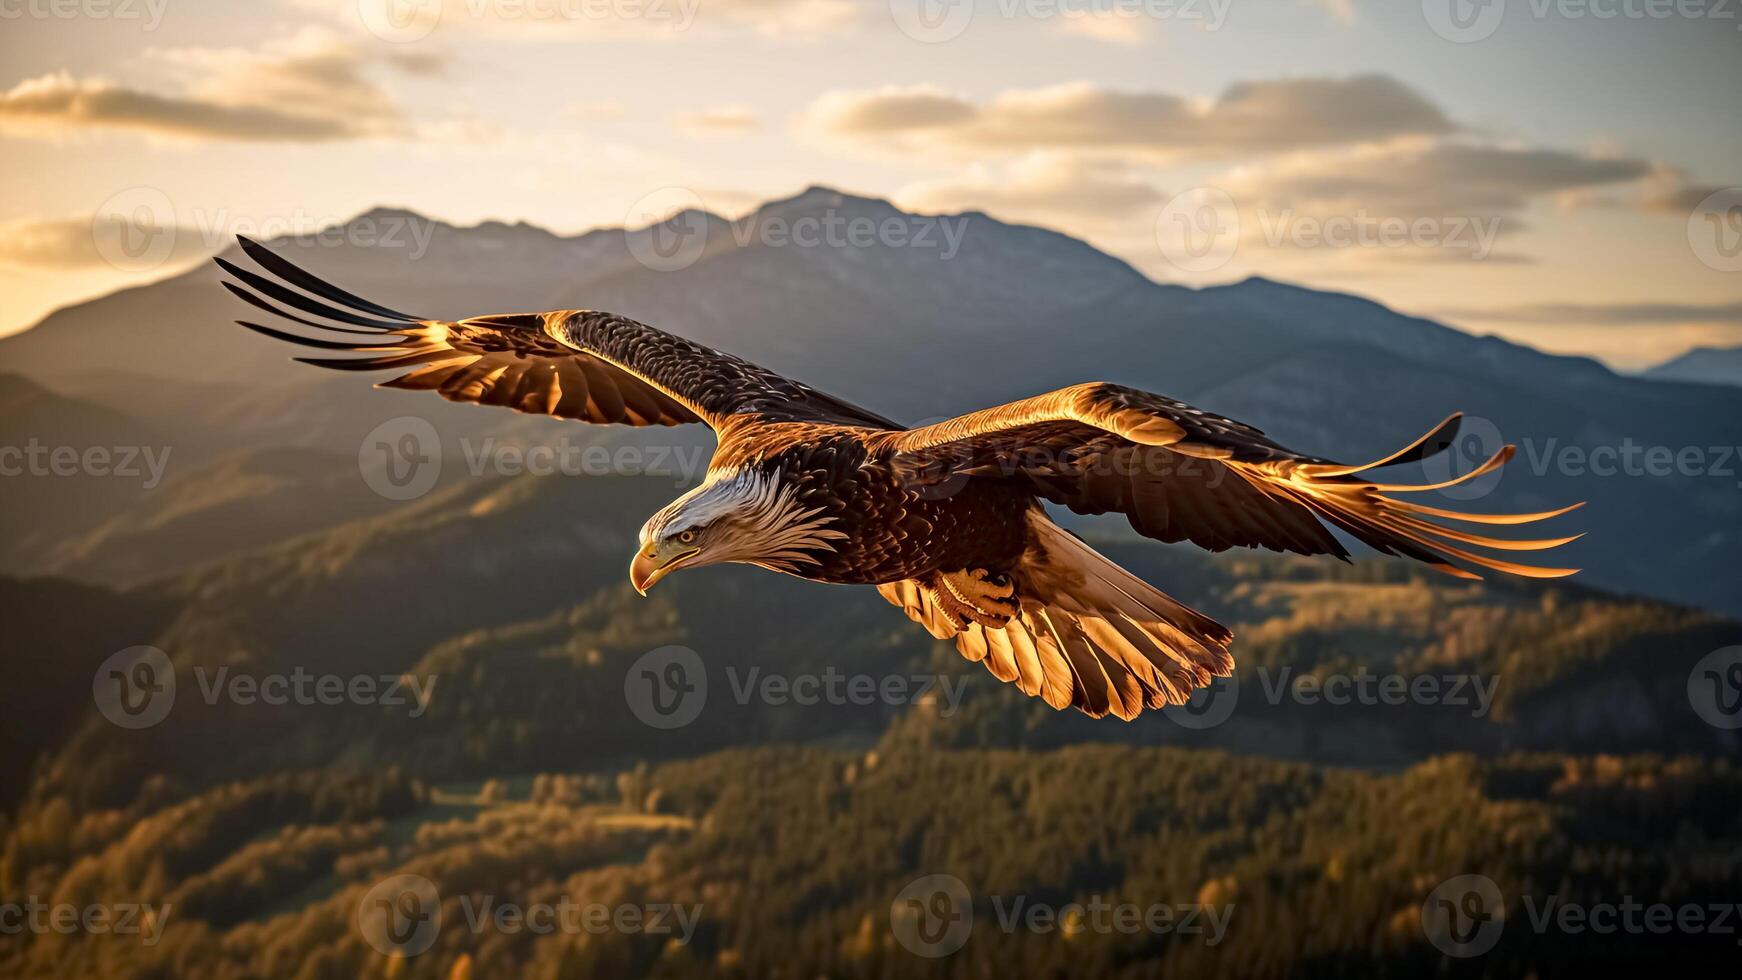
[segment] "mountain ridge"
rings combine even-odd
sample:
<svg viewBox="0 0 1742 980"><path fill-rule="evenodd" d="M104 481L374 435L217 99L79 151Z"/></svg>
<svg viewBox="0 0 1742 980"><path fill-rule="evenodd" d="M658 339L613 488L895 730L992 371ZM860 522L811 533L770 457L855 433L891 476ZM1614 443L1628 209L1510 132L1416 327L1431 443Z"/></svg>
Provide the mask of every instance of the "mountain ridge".
<svg viewBox="0 0 1742 980"><path fill-rule="evenodd" d="M1156 391L1247 422L1304 452L1351 460L1383 456L1458 408L1468 412L1464 439L1440 464L1466 469L1510 442L1524 449L1492 488L1476 509L1542 510L1590 499L1577 527L1595 532L1565 555L1599 585L1742 611L1742 573L1722 553L1742 544L1735 483L1707 473L1593 475L1585 460L1630 443L1679 450L1742 445L1742 389L1624 377L1589 359L1563 357L1408 315L1356 294L1327 292L1259 277L1199 288L1156 282L1086 242L1040 227L1005 223L977 212L945 216L908 215L886 201L815 186L729 221L714 214L690 232L708 237L674 264L645 260L655 229L596 229L566 238L523 223L482 222L468 230L434 221L424 249L349 246L343 236L282 238L271 246L310 270L376 302L430 316L570 308L609 309L768 366L907 424L921 424L1087 380L1107 380ZM180 444L212 432L215 452L294 444L353 456L374 426L405 415L429 420L453 451L479 438L703 444L706 434L598 428L444 402L416 392L376 391L355 375L324 375L289 361L297 351L231 324L259 314L222 290L220 270L210 265L61 311L27 332L0 340L0 372L15 372L64 395L145 411ZM880 239L811 244L774 234L756 223L827 215L845 219L963 222L955 253ZM412 212L384 207L374 214L406 221Z"/></svg>

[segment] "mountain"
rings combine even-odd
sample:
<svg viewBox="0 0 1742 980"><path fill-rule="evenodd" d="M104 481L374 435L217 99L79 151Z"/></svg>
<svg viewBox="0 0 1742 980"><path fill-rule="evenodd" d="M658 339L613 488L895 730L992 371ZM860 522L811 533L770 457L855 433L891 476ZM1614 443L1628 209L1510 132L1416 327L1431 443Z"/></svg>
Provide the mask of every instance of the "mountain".
<svg viewBox="0 0 1742 980"><path fill-rule="evenodd" d="M1742 347L1722 348L1698 347L1642 373L1643 377L1660 380L1732 385L1742 385Z"/></svg>
<svg viewBox="0 0 1742 980"><path fill-rule="evenodd" d="M0 661L19 682L0 692L0 727L17 730L0 777L0 894L115 895L171 908L160 936L114 957L102 944L44 929L0 946L0 974L23 977L279 975L287 949L323 976L757 976L913 976L890 906L917 877L946 872L972 883L976 936L997 935L996 900L1233 907L1226 945L1096 929L1059 939L1026 931L964 947L948 974L1136 976L1164 962L1171 977L1348 975L1342 963L1381 958L1398 977L1433 973L1441 959L1420 918L1436 883L1480 868L1514 901L1550 889L1564 901L1730 902L1742 877L1731 859L1742 837L1737 738L1689 710L1689 669L1710 651L1742 640L1742 623L1663 603L1609 596L1567 581L1466 584L1394 560L1351 566L1264 555L1214 555L1147 542L1104 543L1116 559L1234 625L1241 668L1227 716L1206 728L1175 708L1120 725L1057 712L1016 694L865 589L831 589L739 567L676 576L645 600L630 593L619 572L654 480L604 477L575 483L533 476L457 481L411 503L118 592L48 580L1 582ZM523 929L467 930L467 905L575 901L613 905L681 903L699 910L683 939L631 930L539 939ZM1512 928L1488 961L1499 975L1558 976L1662 955L1652 934L1623 932L1594 948L1585 936ZM163 650L177 680L161 721L122 728L91 703L93 677L112 652L141 643ZM395 958L358 927L375 889L405 873L432 881L447 918L432 947ZM694 717L655 726L630 694L651 656L674 645L696 652ZM406 698L269 701L269 677L404 683ZM1433 696L1337 701L1364 677L1435 681ZM1681 961L1729 963L1733 937L1675 936Z"/></svg>
<svg viewBox="0 0 1742 980"><path fill-rule="evenodd" d="M125 584L169 576L193 565L219 559L388 509L394 503L359 482L356 457L291 447L272 447L232 453L168 479L160 492L133 497L104 516L94 527L61 541L43 555L44 569L57 575L102 583Z"/></svg>
<svg viewBox="0 0 1742 980"><path fill-rule="evenodd" d="M444 782L521 772L605 769L636 758L684 758L728 746L784 741L869 746L882 737L903 745L1050 749L1090 740L1227 749L1339 765L1395 766L1447 751L1672 751L1734 755L1742 743L1688 709L1688 671L1709 652L1742 641L1742 624L1693 609L1609 595L1570 582L1469 584L1391 559L1354 566L1272 555L1217 555L1145 541L1100 543L1118 561L1233 628L1241 671L1231 697L1237 722L1196 731L1158 716L1135 725L1105 725L1025 698L926 634L870 590L824 587L748 568L718 567L671 579L645 599L632 593L621 572L647 499L670 490L651 478L521 477L458 481L411 504L195 567L129 590L125 601L174 612L107 650L145 643L166 651L180 680L172 714L146 731L117 728L92 712L35 784L38 795L122 803L157 776L192 791L264 770L309 768L337 758ZM375 704L322 706L210 703L199 695L222 670L253 677L303 674L431 679L428 712L391 711ZM624 697L639 657L671 643L697 650L704 668L707 709L692 723L649 739L647 723ZM1461 696L1428 703L1329 705L1282 693L1307 676L1459 677ZM822 678L830 675L940 679L931 706L905 698L816 703L751 695L757 676ZM7 631L9 648L36 648L29 632Z"/></svg>
<svg viewBox="0 0 1742 980"><path fill-rule="evenodd" d="M734 221L694 213L673 219L702 243L673 266L658 256L659 229L602 230L565 238L524 225L449 226L406 212L372 211L335 233L274 243L293 260L385 305L433 316L581 306L616 310L769 365L903 421L922 422L1085 380L1109 380L1159 391L1252 423L1302 451L1355 461L1388 453L1457 408L1471 413L1463 439L1428 471L1442 479L1511 441L1522 450L1500 478L1423 499L1496 510L1538 510L1587 499L1590 506L1560 523L1591 534L1561 553L1591 584L1734 612L1742 611L1742 513L1732 448L1742 443L1742 390L1618 376L1590 359L1552 356L1495 338L1477 338L1363 299L1256 279L1205 290L1158 284L1087 244L1045 229L1007 224L982 214L909 215L882 201L813 187ZM124 408L152 423L219 441L226 452L282 444L353 455L375 425L405 415L429 419L456 457L489 437L523 443L615 441L672 447L705 447L706 433L617 433L447 403L420 393L374 391L352 376L325 377L287 361L293 351L229 323L260 315L219 288L219 270L209 267L59 311L22 335L0 340L0 367L64 394ZM388 219L429 222L428 247L356 247ZM884 230L854 238L851 228Z"/></svg>

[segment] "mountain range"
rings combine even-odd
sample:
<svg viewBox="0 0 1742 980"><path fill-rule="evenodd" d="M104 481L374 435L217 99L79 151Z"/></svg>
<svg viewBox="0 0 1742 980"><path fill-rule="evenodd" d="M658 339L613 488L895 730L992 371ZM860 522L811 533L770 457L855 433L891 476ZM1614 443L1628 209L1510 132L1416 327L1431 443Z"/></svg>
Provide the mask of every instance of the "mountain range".
<svg viewBox="0 0 1742 980"><path fill-rule="evenodd" d="M1644 372L1643 376L1651 379L1733 385L1742 385L1742 347L1719 348L1697 347Z"/></svg>
<svg viewBox="0 0 1742 980"><path fill-rule="evenodd" d="M347 245L380 237L334 233L272 242L296 262L382 304L433 317L572 307L608 308L755 360L908 423L931 420L1086 380L1109 380L1162 392L1257 425L1294 449L1349 460L1376 457L1408 441L1455 409L1469 413L1463 439L1439 461L1441 476L1468 468L1507 441L1522 448L1505 474L1455 501L1481 509L1537 510L1589 500L1565 525L1591 533L1565 553L1589 583L1732 612L1742 611L1742 571L1735 562L1742 506L1734 448L1742 442L1742 389L1617 375L1592 359L1556 356L1398 313L1370 300L1256 278L1202 290L1157 283L1085 243L1046 229L1003 223L984 214L908 215L886 202L817 187L732 220L691 213L673 219L706 243L681 269L641 261L657 228L600 230L567 238L521 223L454 227L407 211L375 209L345 227L378 229L392 222L426 224L427 248ZM0 340L1 393L40 389L32 415L7 420L15 438L40 428L61 444L113 441L128 426L174 450L162 493L191 494L201 468L226 461L228 478L284 487L286 458L260 463L262 449L303 447L311 481L329 478L332 455L352 457L375 425L406 414L431 420L454 457L488 436L521 445L566 441L705 447L706 433L602 431L371 388L353 375L325 375L289 362L287 348L234 326L256 312L221 289L219 269L207 267L58 311L27 332ZM70 481L16 489L15 521L31 531L0 557L9 572L70 570L113 583L140 576L121 523L162 521L130 506L91 514L60 499ZM955 252L887 241L803 244L761 232L806 220L954 224L960 235Z"/></svg>
<svg viewBox="0 0 1742 980"><path fill-rule="evenodd" d="M1503 478L1438 505L1537 510L1584 497L1576 579L1461 581L1400 560L1337 561L1160 545L1105 519L1077 524L1109 557L1232 627L1239 670L1196 700L1122 724L1049 709L927 635L867 588L828 588L737 566L698 570L638 597L622 574L644 516L700 474L709 434L586 427L388 390L288 362L290 351L228 322L253 316L206 268L65 310L0 346L0 448L65 449L83 462L62 473L48 455L0 480L0 764L0 895L83 903L111 895L162 907L160 943L42 931L0 942L0 975L23 977L421 977L1092 976L1576 976L1676 962L1731 965L1732 935L1568 934L1519 927L1535 893L1587 906L1635 895L1681 907L1732 903L1742 883L1742 740L1711 664L1739 642L1735 477L1577 472L1564 448L1734 445L1742 388L1642 379L1402 316L1366 300L1256 279L1208 290L1159 285L1079 241L969 213L952 256L893 245L795 247L756 229L808 218L918 223L885 203L817 188L737 220L679 215L706 239L684 267L662 272L653 228L561 237L525 225L431 226L427 252L335 245L331 235L271 244L371 299L435 316L587 305L619 310L758 360L912 423L1095 377L1150 387L1256 423L1304 451L1367 459L1397 447L1458 406L1473 413L1440 478L1514 439L1523 449ZM1115 933L995 935L1004 895L1050 904L1165 901L1235 909L1227 945ZM559 902L680 903L698 909L694 936L468 931L465 909L480 901ZM1449 960L1422 917L1439 882L1481 871L1508 896L1506 937L1485 959ZM916 959L899 919L906 887L946 871L981 895L970 945L943 959ZM409 873L434 884L447 924L424 953L381 947L362 923L379 889ZM426 419L441 445L417 447L436 476L420 495L383 482L379 425ZM144 645L168 662L139 692L152 723L117 715L115 658ZM677 699L695 714L672 720L637 696L673 647L695 657ZM509 452L536 447L603 449L610 465L528 472ZM344 685L340 699L265 697L300 678ZM423 217L377 210L352 223L361 232ZM1403 702L1359 693L1407 688Z"/></svg>

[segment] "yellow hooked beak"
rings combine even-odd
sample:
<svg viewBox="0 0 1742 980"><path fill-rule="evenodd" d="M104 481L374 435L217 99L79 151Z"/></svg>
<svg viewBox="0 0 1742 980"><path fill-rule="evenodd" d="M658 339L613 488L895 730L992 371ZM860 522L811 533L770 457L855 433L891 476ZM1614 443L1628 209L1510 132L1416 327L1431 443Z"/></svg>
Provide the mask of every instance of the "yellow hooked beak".
<svg viewBox="0 0 1742 980"><path fill-rule="evenodd" d="M646 596L649 589L661 579L699 553L701 549L693 548L682 552L663 562L658 558L656 545L651 542L638 552L632 561L630 569L630 579L633 586L642 596Z"/></svg>

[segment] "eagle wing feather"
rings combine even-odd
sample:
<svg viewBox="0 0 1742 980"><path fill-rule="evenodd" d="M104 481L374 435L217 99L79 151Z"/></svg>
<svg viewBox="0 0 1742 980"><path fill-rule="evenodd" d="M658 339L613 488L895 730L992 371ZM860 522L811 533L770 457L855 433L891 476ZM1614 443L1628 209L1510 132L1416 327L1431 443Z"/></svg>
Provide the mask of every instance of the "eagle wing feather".
<svg viewBox="0 0 1742 980"><path fill-rule="evenodd" d="M1438 484L1380 484L1362 476L1370 469L1422 460L1450 446L1461 417L1454 414L1412 443L1382 459L1355 467L1290 451L1252 427L1156 394L1104 383L1079 385L884 437L898 475L910 486L935 487L960 478L1022 480L1043 498L1082 514L1123 513L1138 533L1167 542L1187 540L1214 552L1238 546L1347 558L1348 552L1329 529L1338 528L1381 552L1413 558L1457 577L1479 577L1466 566L1538 578L1562 577L1577 570L1520 564L1464 547L1508 552L1544 550L1569 543L1579 536L1507 541L1425 521L1429 517L1483 524L1524 524L1559 516L1580 505L1534 514L1468 514L1404 502L1389 494L1419 492L1470 481L1504 464L1516 450L1509 445L1472 471Z"/></svg>
<svg viewBox="0 0 1742 980"><path fill-rule="evenodd" d="M362 357L296 358L301 362L331 369L357 371L402 370L380 387L435 391L447 400L507 407L522 412L603 424L665 426L704 422L717 429L736 416L753 413L767 420L825 422L883 429L898 428L892 421L757 365L621 316L587 310L479 316L455 321L425 319L373 303L315 276L254 241L239 237L242 250L271 276L251 271L220 257L216 264L240 281L223 285L252 306L303 326L361 338L352 342L303 335L239 320L240 325L270 337L317 349L367 355Z"/></svg>

